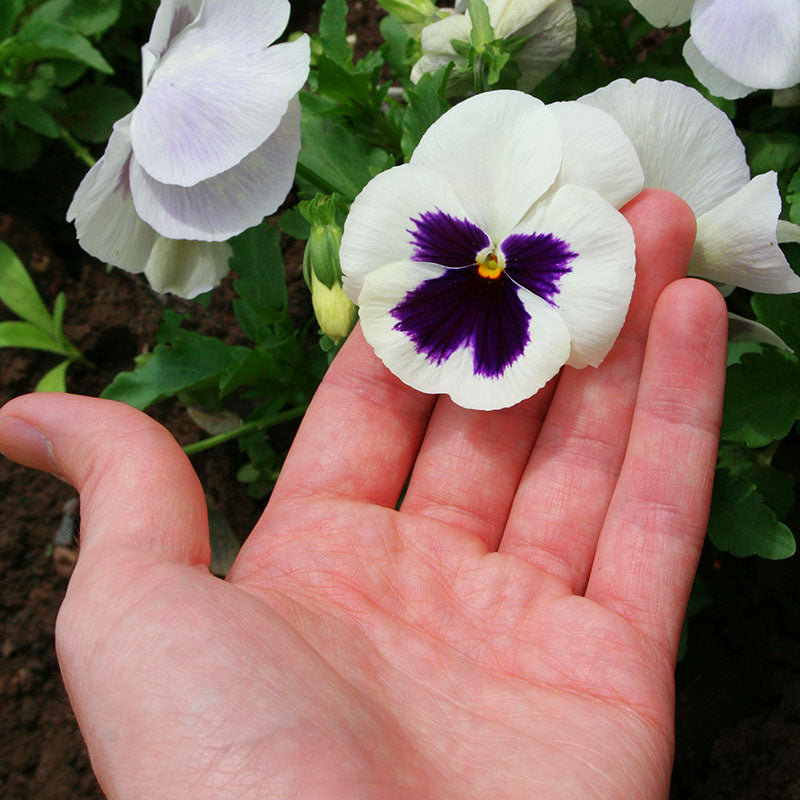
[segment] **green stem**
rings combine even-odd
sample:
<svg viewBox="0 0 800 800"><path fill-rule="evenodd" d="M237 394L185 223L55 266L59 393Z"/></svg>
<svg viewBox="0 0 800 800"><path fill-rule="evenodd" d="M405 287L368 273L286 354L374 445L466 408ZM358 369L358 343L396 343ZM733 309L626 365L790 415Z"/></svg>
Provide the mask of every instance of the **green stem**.
<svg viewBox="0 0 800 800"><path fill-rule="evenodd" d="M479 94L485 92L485 81L483 61L482 55L478 54L475 58L473 72L473 85L475 94Z"/></svg>
<svg viewBox="0 0 800 800"><path fill-rule="evenodd" d="M298 161L296 168L296 175L301 177L312 184L320 191L326 194L330 194L337 193L347 197L347 193L339 189L317 174L317 173Z"/></svg>
<svg viewBox="0 0 800 800"><path fill-rule="evenodd" d="M204 451L254 431L266 429L280 423L300 417L305 411L308 404L304 404L288 409L261 420L245 423L238 427L187 445L183 447L184 452L189 455Z"/></svg>
<svg viewBox="0 0 800 800"><path fill-rule="evenodd" d="M59 126L59 133L63 141L73 150L74 154L88 166L93 167L96 161L88 150L79 142L62 126Z"/></svg>

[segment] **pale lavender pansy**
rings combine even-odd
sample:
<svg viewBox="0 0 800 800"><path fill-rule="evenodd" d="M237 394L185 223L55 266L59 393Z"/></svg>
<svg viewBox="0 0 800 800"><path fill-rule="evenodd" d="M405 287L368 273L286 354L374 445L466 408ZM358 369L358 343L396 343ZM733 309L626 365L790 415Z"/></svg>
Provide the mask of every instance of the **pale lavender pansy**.
<svg viewBox="0 0 800 800"><path fill-rule="evenodd" d="M790 87L800 82L800 0L631 0L631 4L654 26L679 25L691 19L690 36L684 48L684 57L699 81L715 95L730 99L740 98L757 89L778 89Z"/></svg>
<svg viewBox="0 0 800 800"><path fill-rule="evenodd" d="M487 0L490 21L496 38L527 37L527 41L515 56L521 72L517 87L527 91L539 83L560 64L568 59L575 47L577 25L572 0ZM457 2L452 14L423 28L421 35L422 55L412 68L411 79L416 83L426 72L432 72L451 62L462 67L466 65L465 57L458 55L451 44L453 40L470 43L471 21L466 11L466 2ZM451 80L450 90L455 91L471 87L471 79L461 83Z"/></svg>
<svg viewBox="0 0 800 800"><path fill-rule="evenodd" d="M75 221L79 242L91 255L135 273L144 271L154 288L190 297L213 287L226 272L230 249L223 242L274 212L289 192L300 147L300 110L296 95L308 76L310 44L305 36L293 42L271 45L288 24L289 0L161 0L148 43L143 46L143 94L135 110L115 124L105 154L84 178L67 213L68 220Z"/></svg>
<svg viewBox="0 0 800 800"><path fill-rule="evenodd" d="M589 104L609 114L619 123L638 154L644 173L645 186L670 190L684 199L697 216L697 235L688 273L721 284L730 284L765 293L783 293L800 291L800 279L791 268L778 244L798 240L800 227L779 219L781 204L776 173L770 172L750 178L744 147L728 117L696 91L679 83L642 78L634 84L624 78L579 99L579 103Z"/></svg>
<svg viewBox="0 0 800 800"><path fill-rule="evenodd" d="M644 181L635 152L618 125L607 115L573 102L550 107L522 92L496 91L472 97L449 110L423 136L409 163L378 174L355 199L345 224L340 253L345 292L359 306L363 333L381 360L408 385L427 393L445 393L463 407L486 410L507 407L535 394L565 363L578 368L601 363L624 323L634 283L634 243L631 228L615 207L638 194ZM591 131L591 147L583 147L581 131Z"/></svg>

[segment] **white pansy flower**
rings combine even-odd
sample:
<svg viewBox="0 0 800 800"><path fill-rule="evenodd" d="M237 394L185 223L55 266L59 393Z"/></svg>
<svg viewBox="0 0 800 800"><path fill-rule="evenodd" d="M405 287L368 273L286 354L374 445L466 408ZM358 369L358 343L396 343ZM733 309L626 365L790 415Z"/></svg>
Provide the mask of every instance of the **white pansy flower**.
<svg viewBox="0 0 800 800"><path fill-rule="evenodd" d="M690 36L684 48L684 56L698 79L715 95L730 99L740 98L757 89L782 89L800 83L800 0L631 0L631 4L654 26L679 25L691 19Z"/></svg>
<svg viewBox="0 0 800 800"><path fill-rule="evenodd" d="M684 199L697 216L697 236L689 268L690 274L722 284L731 284L764 293L800 292L800 278L792 270L779 246L781 242L797 241L800 227L778 219L781 209L781 200L774 171L751 178L744 148L727 116L696 91L678 83L644 78L634 84L623 78L578 100L601 109L617 120L635 148L644 172L645 186L670 190Z"/></svg>
<svg viewBox="0 0 800 800"><path fill-rule="evenodd" d="M522 72L518 84L520 89L530 90L570 56L575 47L576 21L572 0L487 0L490 21L496 38L529 37L522 49L514 55ZM453 61L458 68L466 66L466 59L455 52L451 42L455 40L469 43L472 26L464 4L457 4L453 14L424 28L421 35L422 56L412 68L411 79L416 83L426 72L433 72Z"/></svg>
<svg viewBox="0 0 800 800"><path fill-rule="evenodd" d="M625 319L634 283L634 242L630 226L615 207L638 195L644 179L633 148L613 119L598 110L573 102L548 107L523 92L495 91L473 97L449 110L425 132L409 163L378 174L355 199L344 227L340 256L345 292L359 306L363 333L385 365L411 387L430 393L445 393L463 407L486 410L508 407L536 393L565 363L579 368L598 365L608 353Z"/></svg>
<svg viewBox="0 0 800 800"><path fill-rule="evenodd" d="M230 249L224 242L276 210L290 190L300 146L300 109L296 96L306 79L309 65L309 39L270 46L288 24L289 0L162 0L143 54L143 94L135 110L115 124L105 154L84 178L67 213L85 250L100 259L133 272L144 271L154 288L190 297L213 287L226 272Z"/></svg>

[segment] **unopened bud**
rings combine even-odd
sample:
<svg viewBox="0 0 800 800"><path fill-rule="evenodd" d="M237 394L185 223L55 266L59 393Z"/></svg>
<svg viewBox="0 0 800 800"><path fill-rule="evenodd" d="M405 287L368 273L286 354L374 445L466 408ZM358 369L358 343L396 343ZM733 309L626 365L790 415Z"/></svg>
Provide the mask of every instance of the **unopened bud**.
<svg viewBox="0 0 800 800"><path fill-rule="evenodd" d="M356 306L352 303L345 293L340 282L336 280L330 288L318 279L315 272L310 271L312 303L316 318L323 333L327 334L333 342L337 343L349 333L355 321L357 314Z"/></svg>

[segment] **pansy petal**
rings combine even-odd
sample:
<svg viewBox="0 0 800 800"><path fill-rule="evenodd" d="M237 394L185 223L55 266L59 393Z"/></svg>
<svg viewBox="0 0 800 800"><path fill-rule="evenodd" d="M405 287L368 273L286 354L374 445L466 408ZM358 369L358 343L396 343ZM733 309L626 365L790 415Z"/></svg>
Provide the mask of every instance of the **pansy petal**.
<svg viewBox="0 0 800 800"><path fill-rule="evenodd" d="M469 18L464 14L453 14L423 28L420 41L423 53L434 55L446 55L455 56L455 52L451 44L452 40L469 41L471 26Z"/></svg>
<svg viewBox="0 0 800 800"><path fill-rule="evenodd" d="M446 54L423 54L413 65L410 76L411 81L416 84L424 74L434 72L452 62L457 63L464 61L457 56Z"/></svg>
<svg viewBox="0 0 800 800"><path fill-rule="evenodd" d="M472 221L478 224L496 243L501 240L554 181L561 164L561 142L555 121L542 102L521 92L498 90L471 97L455 106L431 125L420 141L411 159L410 164L427 166L438 171L448 180Z"/></svg>
<svg viewBox="0 0 800 800"><path fill-rule="evenodd" d="M698 218L697 236L689 267L690 274L724 283L730 283L755 291L769 293L800 292L800 278L794 273L778 245L777 221L781 206L775 172L757 176L733 196Z"/></svg>
<svg viewBox="0 0 800 800"><path fill-rule="evenodd" d="M553 196L540 201L515 230L515 234L551 234L566 244L573 254L549 299L558 309L569 331L572 343L571 354L567 363L574 367L597 366L602 362L616 339L626 316L634 284L635 248L632 230L624 217L596 193L574 186L564 186Z"/></svg>
<svg viewBox="0 0 800 800"><path fill-rule="evenodd" d="M84 250L101 260L132 272L141 272L156 236L151 227L141 220L135 209L128 184L128 165L131 154L128 122L130 117L125 117L116 123L104 155L90 170L81 183L67 212L67 221L75 221L77 237Z"/></svg>
<svg viewBox="0 0 800 800"><path fill-rule="evenodd" d="M152 69L171 42L179 33L197 18L202 4L202 0L161 0L154 19L149 40L142 48L142 62L143 86L147 86L151 75Z"/></svg>
<svg viewBox="0 0 800 800"><path fill-rule="evenodd" d="M131 127L132 145L137 161L152 178L162 183L189 186L230 169L264 142L275 130L284 116L290 99L299 91L307 78L309 61L309 39L304 36L294 42L264 48L265 41L259 46L228 38L220 26L203 25L205 8L199 20L177 38L158 64L133 115ZM231 11L241 15L238 0Z"/></svg>
<svg viewBox="0 0 800 800"><path fill-rule="evenodd" d="M227 242L205 242L169 239L158 236L143 270L152 288L159 292L170 292L189 299L214 288L229 271L228 264L233 250Z"/></svg>
<svg viewBox="0 0 800 800"><path fill-rule="evenodd" d="M632 6L643 15L652 26L659 27L680 25L689 20L691 10L695 0L630 0Z"/></svg>
<svg viewBox="0 0 800 800"><path fill-rule="evenodd" d="M741 98L753 92L755 88L736 81L715 67L700 53L691 37L684 44L683 53L685 60L692 70L696 78L715 96L733 100Z"/></svg>
<svg viewBox="0 0 800 800"><path fill-rule="evenodd" d="M190 187L174 186L157 182L145 172L135 159L131 160L130 177L131 189L136 207L141 217L163 236L174 239L191 239L211 241L224 240L259 222L268 214L273 213L284 200L291 187L300 146L300 104L294 97L279 127L261 146L230 170Z"/></svg>
<svg viewBox="0 0 800 800"><path fill-rule="evenodd" d="M375 176L354 200L344 226L340 254L344 289L352 301L358 304L364 280L371 271L390 262L415 260L415 241L413 232L419 230L413 220L423 220L426 214L440 213L456 220L466 220L466 212L443 175L430 168L409 164L392 168Z"/></svg>
<svg viewBox="0 0 800 800"><path fill-rule="evenodd" d="M506 36L530 37L516 56L521 74L516 86L521 90L528 91L538 84L558 66L569 58L575 47L577 23L572 0L550 0L543 12L524 27L512 29Z"/></svg>
<svg viewBox="0 0 800 800"><path fill-rule="evenodd" d="M707 61L719 70L742 84L763 88L784 88L800 82L800 0L696 0L692 13L691 33L694 44Z"/></svg>
<svg viewBox="0 0 800 800"><path fill-rule="evenodd" d="M780 336L766 326L756 321L744 317L728 311L728 341L733 342L755 342L768 344L789 352L793 352Z"/></svg>
<svg viewBox="0 0 800 800"><path fill-rule="evenodd" d="M562 167L554 188L567 184L573 184L595 191L618 209L638 194L644 186L644 175L636 151L618 123L611 116L600 109L584 103L571 101L548 104L548 108L555 118L562 141L563 149Z"/></svg>
<svg viewBox="0 0 800 800"><path fill-rule="evenodd" d="M364 335L386 366L407 384L422 392L448 394L457 403L465 408L492 410L510 406L532 395L557 373L569 354L569 335L559 313L545 301L521 289L517 289L510 303L510 318L465 319L461 313L465 304L457 302L458 292L454 293L453 302L439 307L434 303L429 311L430 319L421 321L430 329L438 328L442 343L438 350L424 349L401 327L392 312L413 292L426 282L452 276L467 270L447 270L410 262L397 262L380 268L367 277L361 295L360 317ZM518 356L498 374L486 365L492 363L498 344L493 338L514 336L511 342L500 342L501 352L520 352ZM476 339L485 350L483 358L477 358L474 346ZM470 342L465 345L454 346L466 336ZM522 325L507 332L505 325Z"/></svg>
<svg viewBox="0 0 800 800"><path fill-rule="evenodd" d="M666 189L682 197L698 217L747 183L749 176L744 147L727 115L706 100L695 90L672 81L661 82L644 77L634 84L626 79L620 79L578 100L604 110L617 120L637 151L645 175L645 187Z"/></svg>

